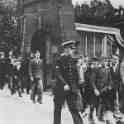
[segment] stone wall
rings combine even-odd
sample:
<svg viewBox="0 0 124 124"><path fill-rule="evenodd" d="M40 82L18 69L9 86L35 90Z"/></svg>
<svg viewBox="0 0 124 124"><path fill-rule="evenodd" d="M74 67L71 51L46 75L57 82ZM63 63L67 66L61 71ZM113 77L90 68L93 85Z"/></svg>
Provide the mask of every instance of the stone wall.
<svg viewBox="0 0 124 124"><path fill-rule="evenodd" d="M79 36L78 36L74 26L74 12L72 4L70 1L71 0L58 0L60 1L52 0L27 0L25 1L24 2L24 18L23 31L24 29L23 38L23 51L26 51L24 52L29 53L30 51L32 35L34 34L34 32L40 28L44 28L45 30L49 30L51 33L53 42L58 44L58 40L62 41L66 40L70 40L75 39L75 40L79 39ZM61 43L60 41L59 43Z"/></svg>

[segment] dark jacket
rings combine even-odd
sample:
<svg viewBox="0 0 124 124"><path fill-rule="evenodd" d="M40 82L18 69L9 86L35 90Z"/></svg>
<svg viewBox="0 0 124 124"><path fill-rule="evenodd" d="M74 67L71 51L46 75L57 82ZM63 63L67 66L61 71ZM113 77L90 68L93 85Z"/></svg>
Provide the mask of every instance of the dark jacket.
<svg viewBox="0 0 124 124"><path fill-rule="evenodd" d="M107 90L109 86L111 86L113 82L112 81L111 73L110 72L110 68L100 67L92 69L92 72L90 76L90 81L93 87L93 88L97 88L100 92L106 91Z"/></svg>
<svg viewBox="0 0 124 124"><path fill-rule="evenodd" d="M22 75L25 76L29 76L29 61L30 63L29 59L27 59L23 61L22 64L21 69L20 70Z"/></svg>
<svg viewBox="0 0 124 124"><path fill-rule="evenodd" d="M5 59L0 59L0 76L5 76L6 74L6 64Z"/></svg>
<svg viewBox="0 0 124 124"><path fill-rule="evenodd" d="M114 85L114 89L116 89L120 88L122 83L122 79L120 73L120 66L118 64L118 66L115 71L114 68L111 68L111 72L112 78L114 84L112 85Z"/></svg>
<svg viewBox="0 0 124 124"><path fill-rule="evenodd" d="M8 59L6 59L6 68L5 66L6 70L5 70L7 75L9 76L13 76L13 64L12 66L11 61L8 57Z"/></svg>

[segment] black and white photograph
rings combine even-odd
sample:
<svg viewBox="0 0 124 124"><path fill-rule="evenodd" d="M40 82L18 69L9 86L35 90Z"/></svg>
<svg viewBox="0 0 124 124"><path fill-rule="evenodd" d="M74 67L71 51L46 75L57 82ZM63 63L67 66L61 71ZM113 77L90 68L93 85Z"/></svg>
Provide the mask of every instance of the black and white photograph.
<svg viewBox="0 0 124 124"><path fill-rule="evenodd" d="M0 0L0 124L124 124L124 0Z"/></svg>

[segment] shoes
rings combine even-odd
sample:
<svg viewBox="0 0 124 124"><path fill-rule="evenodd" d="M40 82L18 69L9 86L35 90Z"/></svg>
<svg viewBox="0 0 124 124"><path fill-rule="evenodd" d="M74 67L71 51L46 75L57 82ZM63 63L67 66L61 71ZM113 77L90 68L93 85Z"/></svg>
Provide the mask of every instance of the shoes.
<svg viewBox="0 0 124 124"><path fill-rule="evenodd" d="M18 93L19 97L23 97L22 96L21 92Z"/></svg>
<svg viewBox="0 0 124 124"><path fill-rule="evenodd" d="M114 112L114 117L119 120L123 118L124 118L124 115L120 112L116 112L115 114Z"/></svg>
<svg viewBox="0 0 124 124"><path fill-rule="evenodd" d="M42 104L41 100L40 102L37 103Z"/></svg>
<svg viewBox="0 0 124 124"><path fill-rule="evenodd" d="M36 101L40 104L42 104L42 100L38 100Z"/></svg>
<svg viewBox="0 0 124 124"><path fill-rule="evenodd" d="M34 100L32 100L35 105L36 101Z"/></svg>
<svg viewBox="0 0 124 124"><path fill-rule="evenodd" d="M19 93L19 97L22 97L21 93L20 95Z"/></svg>

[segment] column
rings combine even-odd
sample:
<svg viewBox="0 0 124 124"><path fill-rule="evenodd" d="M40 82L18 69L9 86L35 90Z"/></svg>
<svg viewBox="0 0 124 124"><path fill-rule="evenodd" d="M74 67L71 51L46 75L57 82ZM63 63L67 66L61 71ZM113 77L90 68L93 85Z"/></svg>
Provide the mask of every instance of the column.
<svg viewBox="0 0 124 124"><path fill-rule="evenodd" d="M96 48L96 42L95 31L93 34L93 55L95 58L96 54L95 55Z"/></svg>
<svg viewBox="0 0 124 124"><path fill-rule="evenodd" d="M88 56L88 49L87 51L88 47L87 36L87 35L86 33L85 42L85 46L86 44L85 49L85 55Z"/></svg>
<svg viewBox="0 0 124 124"><path fill-rule="evenodd" d="M80 33L81 37L80 50L80 54L84 56L85 52L84 51L85 46L84 45L84 36L82 30Z"/></svg>
<svg viewBox="0 0 124 124"><path fill-rule="evenodd" d="M41 29L42 25L40 24L42 24L41 20L42 22L41 17L39 14L38 21L38 29Z"/></svg>
<svg viewBox="0 0 124 124"><path fill-rule="evenodd" d="M23 17L23 25L22 32L23 30L22 35L22 42L21 53L24 54L24 47L25 41L26 29L26 17Z"/></svg>
<svg viewBox="0 0 124 124"><path fill-rule="evenodd" d="M107 57L107 36L105 34L103 41L103 56L106 57Z"/></svg>

